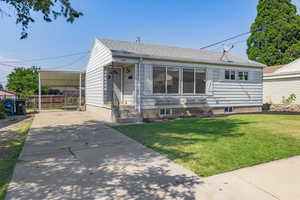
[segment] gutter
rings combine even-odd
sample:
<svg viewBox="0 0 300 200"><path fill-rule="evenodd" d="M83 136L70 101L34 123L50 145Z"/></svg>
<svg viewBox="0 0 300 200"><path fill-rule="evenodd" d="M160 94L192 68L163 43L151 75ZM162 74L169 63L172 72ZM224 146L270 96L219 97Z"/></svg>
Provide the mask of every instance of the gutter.
<svg viewBox="0 0 300 200"><path fill-rule="evenodd" d="M285 74L287 75L282 74L274 75L275 74L271 75L264 75L263 79L265 80L278 79L293 78L298 78L300 77L300 73L296 73L298 74Z"/></svg>
<svg viewBox="0 0 300 200"><path fill-rule="evenodd" d="M216 61L212 61L200 59L196 59L180 58L171 57L155 56L146 55L138 54L133 54L117 52L112 51L112 56L116 56L124 58L134 58L138 59L142 58L152 60L161 60L168 61L187 62L192 63L211 64L217 65L236 66L250 67L259 68L263 68L267 66L262 64L247 63L229 62Z"/></svg>

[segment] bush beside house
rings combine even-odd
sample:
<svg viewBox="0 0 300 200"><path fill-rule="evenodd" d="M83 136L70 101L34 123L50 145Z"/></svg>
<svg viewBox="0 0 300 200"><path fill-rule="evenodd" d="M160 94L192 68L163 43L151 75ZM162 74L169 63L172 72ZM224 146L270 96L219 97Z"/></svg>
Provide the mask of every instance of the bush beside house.
<svg viewBox="0 0 300 200"><path fill-rule="evenodd" d="M5 105L3 100L0 100L0 119L2 119L6 118L7 114L6 115L6 110Z"/></svg>

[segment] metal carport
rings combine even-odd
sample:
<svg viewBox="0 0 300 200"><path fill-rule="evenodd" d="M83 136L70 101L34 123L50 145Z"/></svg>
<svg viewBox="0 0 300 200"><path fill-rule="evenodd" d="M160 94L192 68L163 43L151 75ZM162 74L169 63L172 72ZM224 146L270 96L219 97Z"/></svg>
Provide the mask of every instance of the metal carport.
<svg viewBox="0 0 300 200"><path fill-rule="evenodd" d="M78 106L80 107L82 103L82 89L85 88L85 72L81 71L58 71L44 70L40 70L39 73L39 78L38 85L39 83L38 90L38 103L39 111L41 111L42 107L42 103L41 99L42 95L42 86L46 86L50 88L55 87L73 87L78 88L79 92L79 99Z"/></svg>

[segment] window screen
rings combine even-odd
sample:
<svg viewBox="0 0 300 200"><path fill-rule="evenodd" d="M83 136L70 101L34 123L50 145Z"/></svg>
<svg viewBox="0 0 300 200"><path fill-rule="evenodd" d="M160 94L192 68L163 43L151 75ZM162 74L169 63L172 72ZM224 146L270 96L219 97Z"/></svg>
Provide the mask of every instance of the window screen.
<svg viewBox="0 0 300 200"><path fill-rule="evenodd" d="M174 94L179 92L179 69L173 68L167 68L167 93L170 94Z"/></svg>
<svg viewBox="0 0 300 200"><path fill-rule="evenodd" d="M153 67L153 93L165 93L166 91L165 82L166 84L166 68L164 67Z"/></svg>
<svg viewBox="0 0 300 200"><path fill-rule="evenodd" d="M206 77L204 76L206 76L205 72L197 72L195 73L196 75L196 93L205 93L206 89L206 80L205 82Z"/></svg>
<svg viewBox="0 0 300 200"><path fill-rule="evenodd" d="M194 93L194 69L183 69L183 93Z"/></svg>

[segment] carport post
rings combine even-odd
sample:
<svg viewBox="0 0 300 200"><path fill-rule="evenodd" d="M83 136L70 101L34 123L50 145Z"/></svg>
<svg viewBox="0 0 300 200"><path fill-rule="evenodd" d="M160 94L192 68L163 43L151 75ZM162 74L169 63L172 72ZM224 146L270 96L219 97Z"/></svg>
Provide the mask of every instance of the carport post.
<svg viewBox="0 0 300 200"><path fill-rule="evenodd" d="M82 82L81 78L82 80L82 75L80 71L79 78L79 109L80 109L82 102L82 83L80 82Z"/></svg>
<svg viewBox="0 0 300 200"><path fill-rule="evenodd" d="M39 81L38 90L38 98L39 108L39 112L41 112L41 75L39 71L39 77L38 75L39 80L38 83Z"/></svg>

